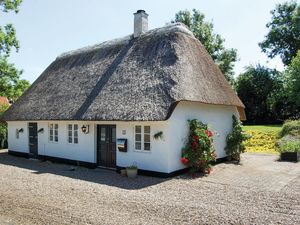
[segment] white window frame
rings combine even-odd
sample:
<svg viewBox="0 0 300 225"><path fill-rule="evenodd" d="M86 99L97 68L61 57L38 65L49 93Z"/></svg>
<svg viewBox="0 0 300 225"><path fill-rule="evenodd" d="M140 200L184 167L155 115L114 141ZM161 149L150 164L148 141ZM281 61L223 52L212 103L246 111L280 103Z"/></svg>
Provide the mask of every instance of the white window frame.
<svg viewBox="0 0 300 225"><path fill-rule="evenodd" d="M140 125L136 124L138 125L134 125L134 151L139 152L144 152L148 153L151 152L151 146L152 148L151 139L151 126L149 125ZM136 134L141 134L141 141L136 141ZM141 133L136 133L136 127L139 126L141 127ZM141 149L137 149L136 146L136 142L140 142L141 144ZM149 143L150 146L149 150L145 150L145 143ZM148 135L149 135L149 142L145 142L145 134ZM150 133L145 133L145 127L149 127L150 129Z"/></svg>
<svg viewBox="0 0 300 225"><path fill-rule="evenodd" d="M58 143L59 139L59 127L58 123L49 123L48 130L49 134L48 132L48 138L49 142L56 143ZM56 132L54 131L57 131L57 135L55 134ZM52 131L52 135L51 134L51 129ZM52 137L52 141L51 139L51 135ZM57 136L57 140L56 138Z"/></svg>
<svg viewBox="0 0 300 225"><path fill-rule="evenodd" d="M67 143L69 144L73 144L77 145L79 142L79 125L77 124L67 124ZM71 131L71 136L69 135L70 130ZM76 144L75 142L75 137L77 140ZM75 131L78 134L76 135L75 136ZM69 126L71 126L71 130L69 128ZM77 126L77 129L75 129L75 126ZM70 141L69 137L70 138L71 138L71 143Z"/></svg>

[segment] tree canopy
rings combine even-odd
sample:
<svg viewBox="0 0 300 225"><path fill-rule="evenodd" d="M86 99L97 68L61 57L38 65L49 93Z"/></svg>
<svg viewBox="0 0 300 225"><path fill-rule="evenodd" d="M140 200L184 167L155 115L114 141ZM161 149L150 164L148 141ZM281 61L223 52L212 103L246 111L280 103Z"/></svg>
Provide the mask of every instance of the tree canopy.
<svg viewBox="0 0 300 225"><path fill-rule="evenodd" d="M213 23L205 21L205 15L199 11L193 8L192 12L187 10L181 11L176 13L174 22L181 22L185 24L193 33L196 38L199 39L213 59L216 62L228 81L232 84L234 80L233 76L234 74L233 67L234 69L234 64L237 60L237 49L226 49L224 45L224 40L219 34L215 34L213 30Z"/></svg>
<svg viewBox="0 0 300 225"><path fill-rule="evenodd" d="M2 27L0 25L0 95L8 97L11 100L16 100L30 85L28 81L20 78L22 71L17 70L14 65L8 62L9 57L13 48L18 51L19 47L19 43L16 36L16 30L12 24L7 24ZM18 12L18 8L22 1L23 0L0 0L0 10L5 13L11 11Z"/></svg>
<svg viewBox="0 0 300 225"><path fill-rule="evenodd" d="M262 124L278 122L281 118L281 113L282 107L281 96L277 96L283 92L283 78L281 73L273 69L268 68L258 64L259 65L253 66L248 66L245 72L239 75L236 82L236 90L239 96L245 105L246 110L247 123L254 124Z"/></svg>
<svg viewBox="0 0 300 225"><path fill-rule="evenodd" d="M286 65L290 64L292 58L296 56L297 52L300 48L300 6L294 1L278 4L275 9L271 11L272 17L271 21L265 25L269 29L264 41L258 44L261 47L262 51L266 53L268 57L273 58L277 55L281 57L283 63Z"/></svg>

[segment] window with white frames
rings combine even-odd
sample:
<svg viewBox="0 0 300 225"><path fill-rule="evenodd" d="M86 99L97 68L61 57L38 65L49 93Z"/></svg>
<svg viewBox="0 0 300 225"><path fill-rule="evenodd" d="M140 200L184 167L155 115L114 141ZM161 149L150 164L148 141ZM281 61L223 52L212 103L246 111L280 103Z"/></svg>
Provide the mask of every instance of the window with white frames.
<svg viewBox="0 0 300 225"><path fill-rule="evenodd" d="M135 150L144 151L150 151L151 147L151 143L150 138L151 129L150 126L142 126L138 125L136 126L135 127Z"/></svg>
<svg viewBox="0 0 300 225"><path fill-rule="evenodd" d="M68 124L68 143L71 143L78 144L78 124Z"/></svg>
<svg viewBox="0 0 300 225"><path fill-rule="evenodd" d="M49 125L49 141L52 142L58 142L58 124L54 124L52 123L50 124Z"/></svg>

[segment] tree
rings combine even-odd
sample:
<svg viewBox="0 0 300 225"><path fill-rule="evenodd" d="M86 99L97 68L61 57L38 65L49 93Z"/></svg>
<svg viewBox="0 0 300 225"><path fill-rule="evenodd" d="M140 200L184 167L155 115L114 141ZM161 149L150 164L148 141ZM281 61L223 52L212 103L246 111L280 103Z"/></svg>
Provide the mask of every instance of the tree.
<svg viewBox="0 0 300 225"><path fill-rule="evenodd" d="M236 90L238 95L245 105L246 109L247 123L252 124L264 124L280 122L280 121L284 115L286 105L285 107L286 100L284 94L283 77L281 73L273 69L270 69L258 64L259 65L253 66L248 66L245 72L239 75L236 82Z"/></svg>
<svg viewBox="0 0 300 225"><path fill-rule="evenodd" d="M5 96L12 100L16 100L29 86L29 82L25 80L20 79L22 72L16 69L14 65L8 62L8 58L13 48L18 51L19 47L19 43L16 37L16 31L12 24L8 24L3 27L0 26L0 95ZM23 0L0 0L0 10L3 12L7 12L11 11L18 12L18 8L22 1Z"/></svg>
<svg viewBox="0 0 300 225"><path fill-rule="evenodd" d="M292 58L296 56L297 52L300 48L300 6L294 1L278 4L275 9L271 11L272 17L271 21L265 26L269 29L264 41L258 44L265 53L269 56L267 57L273 58L277 55L281 57L283 63L286 65L290 64Z"/></svg>
<svg viewBox="0 0 300 225"><path fill-rule="evenodd" d="M225 76L228 81L232 84L234 80L233 78L234 72L233 70L234 64L237 60L237 49L226 49L224 45L224 40L219 34L215 34L213 30L213 23L205 21L205 15L199 11L194 8L191 12L187 10L176 13L174 22L180 22L185 24L192 31L194 35L204 46L215 62L219 67Z"/></svg>
<svg viewBox="0 0 300 225"><path fill-rule="evenodd" d="M294 117L300 117L300 49L297 54L293 59L290 64L286 70L286 77L285 75L288 96L290 101L294 107L293 112L294 110Z"/></svg>

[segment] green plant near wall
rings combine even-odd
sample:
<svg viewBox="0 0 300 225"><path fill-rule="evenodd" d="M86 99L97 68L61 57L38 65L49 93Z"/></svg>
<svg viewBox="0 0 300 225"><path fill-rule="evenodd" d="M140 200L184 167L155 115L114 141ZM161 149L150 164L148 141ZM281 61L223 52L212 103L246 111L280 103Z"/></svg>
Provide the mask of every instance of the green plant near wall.
<svg viewBox="0 0 300 225"><path fill-rule="evenodd" d="M191 172L202 171L200 172L210 173L212 168L211 162L215 161L216 157L215 150L212 144L213 140L213 133L209 130L207 125L195 119L192 120L188 120L189 126L189 132L186 144L182 152L181 162L185 165L191 168Z"/></svg>
<svg viewBox="0 0 300 225"><path fill-rule="evenodd" d="M232 127L232 132L227 136L226 140L227 144L225 148L226 153L227 153L229 160L235 160L239 162L240 160L240 154L244 152L245 151L245 147L243 142L249 139L251 137L243 131L241 122L239 121L235 115L233 115L232 118L233 122Z"/></svg>

